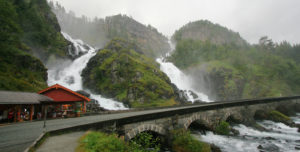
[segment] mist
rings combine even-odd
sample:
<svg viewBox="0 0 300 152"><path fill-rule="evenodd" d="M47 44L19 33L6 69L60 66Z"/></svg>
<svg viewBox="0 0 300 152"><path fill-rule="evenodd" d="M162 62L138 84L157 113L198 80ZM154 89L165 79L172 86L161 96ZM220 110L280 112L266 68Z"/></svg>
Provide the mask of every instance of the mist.
<svg viewBox="0 0 300 152"><path fill-rule="evenodd" d="M300 31L298 27L300 20L300 1L296 0L279 0L275 1L271 0L255 0L251 1L241 0L229 0L225 1L215 0L192 0L188 1L180 0L166 0L162 1L156 0L149 1L143 0L117 0L113 1L109 0L53 0L58 2L65 7L67 11L71 10L75 12L77 16L85 15L91 18L97 17L102 18L113 15L120 14L125 14L146 25L150 24L155 27L166 36L171 36L175 31L188 22L202 19L206 19L224 26L240 33L241 36L251 43L257 43L259 38L266 35L273 39L273 41L278 42L286 40L292 43L300 43Z"/></svg>

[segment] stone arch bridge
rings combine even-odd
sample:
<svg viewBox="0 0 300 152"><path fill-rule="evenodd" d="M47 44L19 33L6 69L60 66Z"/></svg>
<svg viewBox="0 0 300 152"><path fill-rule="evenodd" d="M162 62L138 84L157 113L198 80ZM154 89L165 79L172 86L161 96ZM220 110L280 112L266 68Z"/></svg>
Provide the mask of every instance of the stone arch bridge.
<svg viewBox="0 0 300 152"><path fill-rule="evenodd" d="M300 96L294 97L268 98L263 99L249 100L242 100L226 102L217 102L205 104L187 106L183 106L175 108L166 108L166 111L160 111L149 114L139 115L126 120L126 119L114 122L114 126L120 134L125 136L125 140L129 140L131 139L140 133L146 131L151 131L161 135L168 135L169 131L170 131L176 128L181 128L188 129L191 124L195 121L199 122L209 128L216 126L221 121L226 121L229 119L233 119L238 122L246 124L255 121L254 118L255 113L262 110L264 111L275 110L288 109L292 111L296 111L300 112Z"/></svg>

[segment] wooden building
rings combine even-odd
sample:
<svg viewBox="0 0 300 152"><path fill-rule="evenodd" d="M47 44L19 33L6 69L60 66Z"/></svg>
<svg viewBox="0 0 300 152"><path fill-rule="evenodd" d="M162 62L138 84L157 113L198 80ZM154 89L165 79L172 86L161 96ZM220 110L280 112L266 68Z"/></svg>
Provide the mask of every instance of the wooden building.
<svg viewBox="0 0 300 152"><path fill-rule="evenodd" d="M49 87L37 93L44 95L53 99L53 102L49 103L48 116L53 117L59 117L64 114L62 113L67 113L68 116L80 116L81 113L85 113L86 111L86 103L90 101L90 99L76 92L57 84L54 85Z"/></svg>
<svg viewBox="0 0 300 152"><path fill-rule="evenodd" d="M27 120L30 121L39 117L39 113L41 118L42 108L42 104L49 104L54 101L50 98L46 96L40 94L27 92L4 91L3 91L0 91L0 122L14 122L18 121L18 122Z"/></svg>

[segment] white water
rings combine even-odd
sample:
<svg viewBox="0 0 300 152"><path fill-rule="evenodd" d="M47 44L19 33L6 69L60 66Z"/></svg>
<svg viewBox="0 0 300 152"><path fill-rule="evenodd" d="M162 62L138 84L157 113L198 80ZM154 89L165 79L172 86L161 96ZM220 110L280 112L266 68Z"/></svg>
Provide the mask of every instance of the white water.
<svg viewBox="0 0 300 152"><path fill-rule="evenodd" d="M185 74L172 63L170 62L166 62L163 56L162 58L157 58L156 60L160 65L160 70L162 71L170 78L171 82L175 84L178 88L179 89L184 91L189 101L193 102L197 100L208 102L211 102L211 100L209 100L208 96L200 92L199 92L192 87L193 85L192 78ZM169 56L172 51L174 50L174 46L170 41L169 43L171 47L171 52L167 53L166 56ZM191 92L190 91L194 92L198 97L193 97Z"/></svg>
<svg viewBox="0 0 300 152"><path fill-rule="evenodd" d="M264 147L270 145L274 145L278 147L278 150L273 150L275 151L290 152L294 152L298 151L294 148L297 146L300 147L300 134L297 130L297 128L292 128L281 123L277 123L270 121L263 121L258 123L267 129L271 129L271 131L259 131L249 127L243 125L239 125L234 127L232 127L240 132L240 136L226 136L216 135L211 132L207 132L206 135L202 135L199 133L193 135L198 139L205 142L212 143L220 147L222 151L229 152L253 152L260 151L256 148L260 145ZM293 117L294 122L300 122L300 113L295 117ZM268 137L275 138L272 140L265 138Z"/></svg>
<svg viewBox="0 0 300 152"><path fill-rule="evenodd" d="M89 60L96 54L96 50L92 47L85 44L80 40L76 40L67 34L62 32L63 36L68 40L74 44L76 52L71 52L69 48L69 51L70 55L74 56L79 54L80 52L85 54L79 57L72 62L68 64L65 66L62 65L64 64L58 65L54 68L48 70L48 86L53 85L57 83L66 87L74 91L81 90L83 90L82 85L82 80L81 73L82 71L86 66ZM111 99L107 99L100 96L102 95L91 94L91 98L96 100L99 102L100 106L110 110L118 110L127 109L122 103L115 101ZM90 93L90 91L86 90L85 91Z"/></svg>

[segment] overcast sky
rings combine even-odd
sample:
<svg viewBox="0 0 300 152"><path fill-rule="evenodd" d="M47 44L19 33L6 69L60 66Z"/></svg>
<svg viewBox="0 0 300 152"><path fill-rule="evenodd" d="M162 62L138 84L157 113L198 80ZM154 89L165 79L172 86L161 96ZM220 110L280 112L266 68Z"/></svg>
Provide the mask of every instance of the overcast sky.
<svg viewBox="0 0 300 152"><path fill-rule="evenodd" d="M267 35L275 41L277 42L285 40L294 43L300 43L300 0L53 0L57 1L67 9L75 12L77 16L85 15L94 19L95 16L103 18L109 16L119 14L125 14L144 24L150 24L155 27L166 36L171 36L175 31L188 22L197 20L206 19L224 26L240 33L241 36L251 43L256 43L261 36Z"/></svg>

